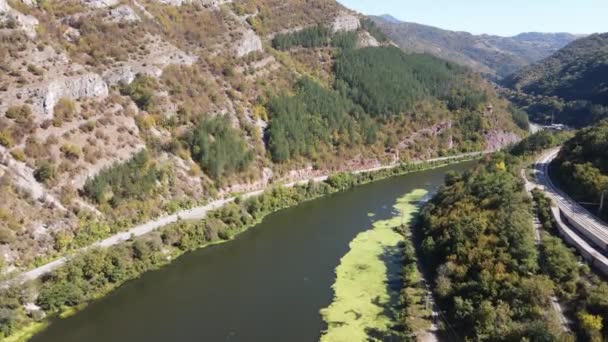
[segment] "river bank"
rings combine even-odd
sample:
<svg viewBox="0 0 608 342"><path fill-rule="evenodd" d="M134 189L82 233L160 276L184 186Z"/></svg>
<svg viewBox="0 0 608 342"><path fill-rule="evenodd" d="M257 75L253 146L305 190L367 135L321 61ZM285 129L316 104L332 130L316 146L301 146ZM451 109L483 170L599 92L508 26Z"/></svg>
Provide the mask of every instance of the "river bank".
<svg viewBox="0 0 608 342"><path fill-rule="evenodd" d="M232 209L228 210L220 209L209 213L208 219L196 222L189 222L181 221L159 230L159 240L162 248L157 251L152 251L149 257L135 260L128 260L127 271L114 269L115 272L128 273L123 278L103 280L99 286L100 279L85 279L85 283L94 281L95 287L86 287L85 293L79 300L68 303L49 303L47 299L41 302L39 297L37 304L47 304L48 310L44 312L55 314L73 306L102 297L129 280L139 277L145 272L163 267L184 253L206 246L226 241L245 231L250 227L260 222L269 213L342 190L388 177L414 171L439 167L457 161L453 160L443 160L438 162L402 165L392 169L385 169L368 174L343 174L329 177L317 187L313 187L312 183L302 184L295 184L290 188L275 188L256 197L251 197L247 199L239 198L228 204ZM42 285L42 289L52 293L57 290L55 284L63 284L71 277L75 277L74 270L75 265L81 265L86 256L80 256L73 263L66 265L60 275L49 278ZM99 258L112 260L117 253L138 244L137 239L133 242L127 241L126 246L119 245L108 249L91 251ZM236 222L232 219L226 220L238 211L249 213L240 222ZM219 222L220 228L208 240L209 227ZM176 235L180 238L180 242L175 242ZM225 221L231 221L228 225Z"/></svg>

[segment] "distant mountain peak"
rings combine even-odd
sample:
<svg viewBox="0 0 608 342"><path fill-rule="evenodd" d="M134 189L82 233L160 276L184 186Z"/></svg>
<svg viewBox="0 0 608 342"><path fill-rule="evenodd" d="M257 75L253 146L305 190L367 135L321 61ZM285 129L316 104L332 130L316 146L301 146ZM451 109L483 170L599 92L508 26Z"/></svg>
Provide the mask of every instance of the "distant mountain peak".
<svg viewBox="0 0 608 342"><path fill-rule="evenodd" d="M382 18L386 21L388 22L397 24L402 22L402 21L389 14L385 14L380 16Z"/></svg>
<svg viewBox="0 0 608 342"><path fill-rule="evenodd" d="M503 37L489 34L475 35L467 32L446 30L435 27L399 20L390 15L386 14L381 16L371 18L398 46L407 51L429 53L454 62L468 66L475 70L497 79L507 76L529 65L545 58L579 37L575 35L564 33L547 33L532 32L522 33L513 37Z"/></svg>

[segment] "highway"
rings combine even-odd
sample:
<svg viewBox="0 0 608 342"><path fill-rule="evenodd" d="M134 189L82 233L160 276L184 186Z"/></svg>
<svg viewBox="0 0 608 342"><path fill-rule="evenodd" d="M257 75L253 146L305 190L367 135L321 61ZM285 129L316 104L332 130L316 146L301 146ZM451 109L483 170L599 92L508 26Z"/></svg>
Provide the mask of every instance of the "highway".
<svg viewBox="0 0 608 342"><path fill-rule="evenodd" d="M537 160L535 167L537 182L544 187L545 192L555 203L571 225L581 234L595 245L603 254L608 254L608 225L579 204L558 188L555 185L549 177L549 165L557 156L559 149L554 149L545 154Z"/></svg>

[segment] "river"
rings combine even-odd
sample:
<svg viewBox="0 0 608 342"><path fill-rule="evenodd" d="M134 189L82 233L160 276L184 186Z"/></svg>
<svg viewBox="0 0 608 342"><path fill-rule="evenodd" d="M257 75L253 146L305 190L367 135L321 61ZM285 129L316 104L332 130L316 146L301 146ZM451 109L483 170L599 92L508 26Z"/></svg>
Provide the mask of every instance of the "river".
<svg viewBox="0 0 608 342"><path fill-rule="evenodd" d="M449 170L461 171L471 167L473 161L437 169L390 178L312 201L267 216L265 220L228 243L212 246L187 254L160 270L147 273L88 306L72 317L54 320L49 327L31 340L37 342L96 342L143 341L147 342L188 341L317 341L326 326L318 311L332 302L335 269L341 259L349 250L349 242L361 232L371 228L374 221L390 218L393 213L393 205L398 198L415 189L424 189L431 192L442 184L445 173Z"/></svg>

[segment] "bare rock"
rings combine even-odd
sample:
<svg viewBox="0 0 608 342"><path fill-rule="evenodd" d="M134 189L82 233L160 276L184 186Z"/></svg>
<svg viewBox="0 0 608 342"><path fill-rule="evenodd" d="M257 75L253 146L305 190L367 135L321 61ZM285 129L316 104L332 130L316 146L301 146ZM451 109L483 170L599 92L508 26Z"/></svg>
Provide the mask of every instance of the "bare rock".
<svg viewBox="0 0 608 342"><path fill-rule="evenodd" d="M69 27L64 31L63 36L67 41L71 42L75 42L79 39L81 35L80 31L72 27Z"/></svg>
<svg viewBox="0 0 608 342"><path fill-rule="evenodd" d="M243 36L235 45L234 50L237 57L242 57L256 51L262 51L263 48L261 38L252 30L248 30L244 32Z"/></svg>
<svg viewBox="0 0 608 342"><path fill-rule="evenodd" d="M368 32L365 31L360 33L358 38L357 47L361 48L370 47L376 47L380 46L380 43Z"/></svg>
<svg viewBox="0 0 608 342"><path fill-rule="evenodd" d="M497 130L493 130L483 135L486 143L486 150L491 151L496 151L501 149L509 145L514 144L520 141L520 137L516 134L512 132L499 131Z"/></svg>
<svg viewBox="0 0 608 342"><path fill-rule="evenodd" d="M105 18L105 22L118 23L132 23L141 21L140 17L137 14L132 8L126 5L121 5L109 11Z"/></svg>
<svg viewBox="0 0 608 342"><path fill-rule="evenodd" d="M342 13L334 19L332 26L333 33L334 32L344 31L348 32L357 30L360 26L360 22L358 18L351 14L346 13Z"/></svg>
<svg viewBox="0 0 608 342"><path fill-rule="evenodd" d="M9 6L6 0L0 0L0 25L5 26L7 24L11 24L8 26L13 26L17 29L23 30L29 38L35 38L37 35L36 29L39 23L37 19L33 16L25 15L21 13Z"/></svg>
<svg viewBox="0 0 608 342"><path fill-rule="evenodd" d="M127 85L131 83L135 79L136 75L131 66L122 66L112 69L106 71L102 76L105 82L109 85L116 85L123 84Z"/></svg>
<svg viewBox="0 0 608 342"><path fill-rule="evenodd" d="M53 115L53 109L58 100L62 98L80 99L93 97L102 99L108 96L108 88L106 84L98 74L92 73L70 77L66 77L54 80L47 87L43 102L43 107L46 115L51 116Z"/></svg>
<svg viewBox="0 0 608 342"><path fill-rule="evenodd" d="M0 168L6 173L10 174L15 185L20 188L28 192L35 199L53 206L63 211L66 211L62 204L39 183L36 180L33 175L35 171L24 163L16 160L12 157L7 149L1 146L0 147Z"/></svg>
<svg viewBox="0 0 608 342"><path fill-rule="evenodd" d="M120 0L81 0L81 3L87 6L94 8L106 8L114 6L120 3Z"/></svg>
<svg viewBox="0 0 608 342"><path fill-rule="evenodd" d="M206 7L211 7L215 8L225 3L230 3L233 1L231 0L157 0L161 3L174 6L180 6L184 4L193 3L198 3Z"/></svg>

